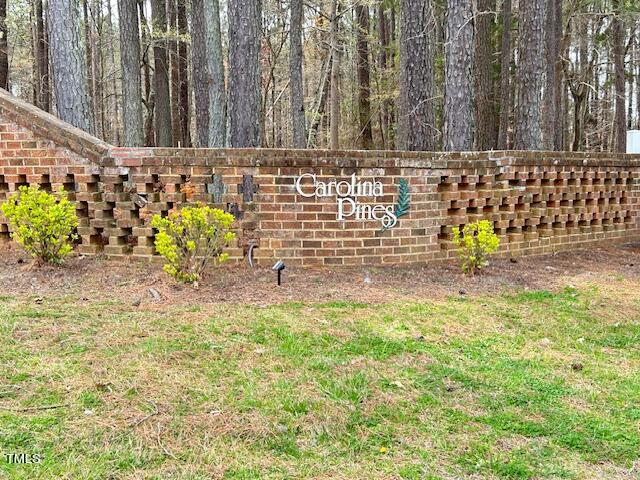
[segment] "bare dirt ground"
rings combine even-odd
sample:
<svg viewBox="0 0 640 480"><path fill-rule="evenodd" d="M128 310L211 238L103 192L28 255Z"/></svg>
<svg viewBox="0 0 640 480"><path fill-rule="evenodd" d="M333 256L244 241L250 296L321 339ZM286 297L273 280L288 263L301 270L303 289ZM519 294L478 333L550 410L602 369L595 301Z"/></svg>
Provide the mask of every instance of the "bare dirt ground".
<svg viewBox="0 0 640 480"><path fill-rule="evenodd" d="M288 267L284 272L282 287L276 286L276 273L265 267L251 268L247 265L227 265L210 271L197 289L177 284L162 271L161 265L133 260L120 261L97 257L72 257L61 267L34 267L29 257L12 245L0 246L0 294L43 295L66 293L88 300L117 299L148 307L178 304L234 303L269 304L295 301L320 302L341 300L345 301L382 302L405 299L440 298L450 295L466 295L487 294L518 290L555 289L580 283L601 282L604 277L640 278L640 242L628 244L512 260L495 258L482 274L474 277L462 274L456 262L413 266L304 269Z"/></svg>

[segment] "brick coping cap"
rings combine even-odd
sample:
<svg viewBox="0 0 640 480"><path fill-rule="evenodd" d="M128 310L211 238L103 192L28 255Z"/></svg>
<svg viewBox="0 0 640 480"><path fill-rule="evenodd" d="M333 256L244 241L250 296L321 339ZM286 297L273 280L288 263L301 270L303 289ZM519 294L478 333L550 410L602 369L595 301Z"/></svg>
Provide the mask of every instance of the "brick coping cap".
<svg viewBox="0 0 640 480"><path fill-rule="evenodd" d="M94 161L99 162L113 146L90 134L68 123L45 111L14 96L7 91L0 88L0 112L19 125L33 131L38 135L72 151L78 155L85 156Z"/></svg>
<svg viewBox="0 0 640 480"><path fill-rule="evenodd" d="M491 160L514 157L524 159L538 159L542 157L548 159L561 159L565 158L576 159L619 159L640 161L640 154L620 154L609 152L585 152L534 150L495 150L454 152L436 151L371 150L359 150L355 149L343 150L316 149L270 148L207 148L185 147L112 147L111 152L117 156L139 156L143 157L156 156L181 156L185 155L204 156L216 155L220 156L243 155L250 155L275 157L279 156L284 157L290 156L322 158L404 158L462 160Z"/></svg>
<svg viewBox="0 0 640 480"><path fill-rule="evenodd" d="M633 168L640 167L640 155L580 152L528 151L437 152L429 152L341 150L321 150L242 148L172 148L150 147L135 148L115 147L109 151L110 158L105 160L104 166L126 167L145 166L195 166L282 167L305 168L325 167L348 168L406 168L439 170L444 169L456 169L471 170L518 166L537 167L573 167L577 166L606 167L612 166Z"/></svg>

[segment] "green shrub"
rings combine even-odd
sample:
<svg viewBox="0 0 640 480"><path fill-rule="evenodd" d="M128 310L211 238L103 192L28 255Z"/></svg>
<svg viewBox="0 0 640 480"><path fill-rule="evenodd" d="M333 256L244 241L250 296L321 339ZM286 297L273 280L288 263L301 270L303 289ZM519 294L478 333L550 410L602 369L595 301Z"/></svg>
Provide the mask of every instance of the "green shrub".
<svg viewBox="0 0 640 480"><path fill-rule="evenodd" d="M233 215L207 206L198 205L184 208L179 211L173 212L167 217L154 215L151 225L158 230L155 242L157 252L167 260L164 270L178 281L197 284L208 263L213 260L217 264L221 263L228 258L228 254L223 251L235 238L235 234L229 230L234 220Z"/></svg>
<svg viewBox="0 0 640 480"><path fill-rule="evenodd" d="M40 263L51 263L58 264L62 263L65 257L72 252L73 248L70 242L78 236L73 232L78 225L74 205L66 199L63 192L59 198L40 189L38 185L19 187L19 192L13 194L2 206L2 211L8 220L12 231L11 236L17 242Z"/></svg>
<svg viewBox="0 0 640 480"><path fill-rule="evenodd" d="M458 248L458 252L461 262L462 270L466 273L474 274L488 264L488 256L499 248L500 240L494 232L492 222L485 220L465 225L461 231L458 227L453 227L454 241Z"/></svg>

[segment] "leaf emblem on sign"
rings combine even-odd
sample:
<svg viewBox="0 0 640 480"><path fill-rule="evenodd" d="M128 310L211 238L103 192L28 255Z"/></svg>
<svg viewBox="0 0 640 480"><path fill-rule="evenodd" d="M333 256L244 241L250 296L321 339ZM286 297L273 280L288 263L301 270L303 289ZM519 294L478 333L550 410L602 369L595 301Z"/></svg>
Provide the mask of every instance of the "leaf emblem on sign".
<svg viewBox="0 0 640 480"><path fill-rule="evenodd" d="M394 226L399 218L405 215L409 212L410 206L410 193L408 181L405 179L400 179L398 187L398 199L395 208L394 213L396 218L394 222L390 225L386 225L380 230L383 232Z"/></svg>
<svg viewBox="0 0 640 480"><path fill-rule="evenodd" d="M410 206L410 194L408 181L405 179L400 179L398 190L398 201L396 205L395 211L396 217L400 217L408 213Z"/></svg>

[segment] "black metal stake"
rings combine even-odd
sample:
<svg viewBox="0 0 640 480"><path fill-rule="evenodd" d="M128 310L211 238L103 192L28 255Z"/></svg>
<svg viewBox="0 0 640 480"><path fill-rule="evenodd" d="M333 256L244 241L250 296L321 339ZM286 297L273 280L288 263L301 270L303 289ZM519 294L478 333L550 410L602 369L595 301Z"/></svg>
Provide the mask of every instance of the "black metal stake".
<svg viewBox="0 0 640 480"><path fill-rule="evenodd" d="M281 286L281 274L282 270L278 270L277 273L277 285L280 286Z"/></svg>

